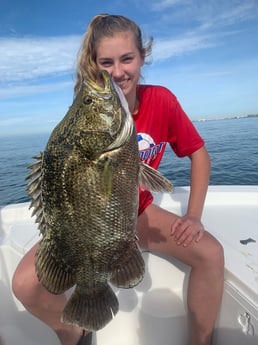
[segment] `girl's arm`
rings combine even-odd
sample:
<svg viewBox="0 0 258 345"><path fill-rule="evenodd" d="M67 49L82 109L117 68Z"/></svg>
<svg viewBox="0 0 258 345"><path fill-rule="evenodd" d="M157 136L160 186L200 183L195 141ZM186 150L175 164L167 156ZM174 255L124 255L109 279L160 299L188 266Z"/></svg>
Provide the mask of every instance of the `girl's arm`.
<svg viewBox="0 0 258 345"><path fill-rule="evenodd" d="M191 161L190 193L189 198L187 212L185 216L179 218L172 226L171 231L171 235L174 236L175 241L177 241L178 245L188 246L192 241L198 242L202 237L204 232L204 228L201 222L201 218L209 182L210 172L210 159L207 151L204 145L203 147L193 153L189 157Z"/></svg>
<svg viewBox="0 0 258 345"><path fill-rule="evenodd" d="M189 157L191 160L191 166L190 189L190 193L187 212L187 216L192 216L200 220L202 215L205 199L208 187L210 175L210 159L207 151L204 145L203 147L196 151Z"/></svg>

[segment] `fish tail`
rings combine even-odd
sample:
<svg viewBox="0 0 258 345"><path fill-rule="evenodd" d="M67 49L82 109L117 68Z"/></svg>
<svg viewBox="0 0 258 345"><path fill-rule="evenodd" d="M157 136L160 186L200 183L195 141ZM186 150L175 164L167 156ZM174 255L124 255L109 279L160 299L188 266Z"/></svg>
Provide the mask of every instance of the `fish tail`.
<svg viewBox="0 0 258 345"><path fill-rule="evenodd" d="M86 329L90 331L96 331L104 327L114 316L118 311L119 306L117 298L110 286L107 283L103 288L86 293L82 291L77 286L72 295L68 301L64 309L62 314L61 321L68 324L76 325L82 328Z"/></svg>
<svg viewBox="0 0 258 345"><path fill-rule="evenodd" d="M133 245L126 253L123 253L123 259L119 258L119 264L112 273L112 277L110 281L117 287L126 288L130 288L136 286L142 279L144 275L145 271L145 264L141 252L135 242Z"/></svg>

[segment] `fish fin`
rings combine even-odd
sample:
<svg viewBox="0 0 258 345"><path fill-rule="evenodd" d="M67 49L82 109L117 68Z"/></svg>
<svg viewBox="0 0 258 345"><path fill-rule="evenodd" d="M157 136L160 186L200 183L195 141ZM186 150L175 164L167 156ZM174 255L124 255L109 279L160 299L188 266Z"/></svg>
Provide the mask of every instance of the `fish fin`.
<svg viewBox="0 0 258 345"><path fill-rule="evenodd" d="M36 252L35 261L35 266L38 277L39 280L46 289L51 293L56 294L60 294L64 292L70 288L75 285L75 272L73 272L72 268L62 263L62 261L57 259L53 254L55 251L55 246L51 245L50 241L44 239L40 242L40 246Z"/></svg>
<svg viewBox="0 0 258 345"><path fill-rule="evenodd" d="M36 215L36 223L39 223L38 227L42 235L43 234L44 234L46 226L45 225L45 219L43 210L43 206L41 188L41 170L43 157L43 153L41 152L38 156L32 157L37 160L27 167L32 170L30 174L26 177L26 180L30 179L31 181L27 184L26 189L28 192L28 194L32 199L30 206L30 210L33 207L32 216Z"/></svg>
<svg viewBox="0 0 258 345"><path fill-rule="evenodd" d="M82 328L92 331L96 331L104 327L107 323L111 321L113 317L118 311L119 306L117 297L109 285L105 283L104 287L103 284L100 289L96 289L85 293L85 290L80 290L77 285L72 295L68 301L64 309L61 317L61 321L68 324L77 325Z"/></svg>
<svg viewBox="0 0 258 345"><path fill-rule="evenodd" d="M101 190L103 194L106 198L110 196L112 191L113 181L114 170L113 169L113 162L112 158L108 157L104 157L106 158L103 161L103 170L101 184Z"/></svg>
<svg viewBox="0 0 258 345"><path fill-rule="evenodd" d="M146 189L155 192L172 192L173 190L173 186L168 179L163 176L160 172L153 168L143 162L140 162L139 183L140 186L144 189Z"/></svg>
<svg viewBox="0 0 258 345"><path fill-rule="evenodd" d="M115 267L115 270L113 270L111 279L110 280L111 283L118 287L125 288L130 288L136 286L142 279L144 275L145 271L145 264L141 252L135 242L133 246L129 247L127 252L123 253L123 258L119 257L119 266Z"/></svg>

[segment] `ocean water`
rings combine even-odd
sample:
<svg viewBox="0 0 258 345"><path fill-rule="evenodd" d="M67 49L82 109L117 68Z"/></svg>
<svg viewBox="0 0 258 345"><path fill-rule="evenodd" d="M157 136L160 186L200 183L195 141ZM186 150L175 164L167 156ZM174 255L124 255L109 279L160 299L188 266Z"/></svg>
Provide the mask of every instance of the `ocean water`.
<svg viewBox="0 0 258 345"><path fill-rule="evenodd" d="M206 142L206 146L211 157L212 167L210 185L258 185L258 117L246 118L210 121L194 122L195 126ZM0 137L0 205L4 205L29 201L25 188L26 184L25 178L29 171L26 167L33 162L32 156L36 155L43 150L49 137L49 134L40 134L18 136ZM189 185L189 175L190 163L188 158L178 158L168 146L165 153L160 167L160 171L173 182L174 186L184 186Z"/></svg>

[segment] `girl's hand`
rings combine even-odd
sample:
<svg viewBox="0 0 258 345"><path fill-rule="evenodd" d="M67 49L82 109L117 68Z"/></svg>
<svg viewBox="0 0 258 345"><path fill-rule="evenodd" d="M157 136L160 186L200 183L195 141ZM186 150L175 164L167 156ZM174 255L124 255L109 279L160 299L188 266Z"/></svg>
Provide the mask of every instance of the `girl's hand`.
<svg viewBox="0 0 258 345"><path fill-rule="evenodd" d="M171 229L171 236L173 236L178 245L182 245L186 247L192 243L193 241L197 242L201 239L203 235L205 230L200 220L197 218L191 216L185 215L185 216L178 218L172 226Z"/></svg>

